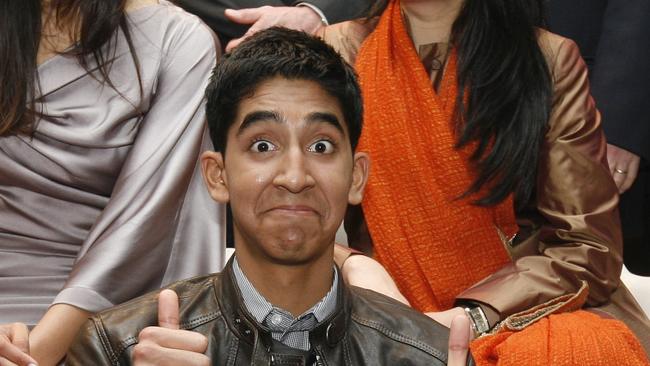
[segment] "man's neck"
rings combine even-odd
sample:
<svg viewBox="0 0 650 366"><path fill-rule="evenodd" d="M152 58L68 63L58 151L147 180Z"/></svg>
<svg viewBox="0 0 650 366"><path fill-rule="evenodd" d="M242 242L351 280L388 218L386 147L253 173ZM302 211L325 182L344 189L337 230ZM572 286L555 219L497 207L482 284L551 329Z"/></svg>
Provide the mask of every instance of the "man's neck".
<svg viewBox="0 0 650 366"><path fill-rule="evenodd" d="M329 256L313 263L301 265L287 265L272 263L254 257L243 248L237 248L236 253L238 264L246 277L259 293L274 306L290 312L295 318L311 308L326 296L332 286L333 276L333 257Z"/></svg>

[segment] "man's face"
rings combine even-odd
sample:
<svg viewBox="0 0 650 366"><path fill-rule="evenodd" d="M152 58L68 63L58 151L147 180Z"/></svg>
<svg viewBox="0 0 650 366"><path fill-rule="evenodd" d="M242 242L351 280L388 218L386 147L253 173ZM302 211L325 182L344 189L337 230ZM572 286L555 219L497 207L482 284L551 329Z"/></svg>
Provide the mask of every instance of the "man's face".
<svg viewBox="0 0 650 366"><path fill-rule="evenodd" d="M358 153L353 156L348 135L348 127L337 99L326 92L315 81L293 80L277 77L261 83L252 95L240 102L235 121L228 131L226 151L224 155L214 152L205 153L202 159L203 170L209 190L216 201L231 203L237 250L245 250L253 256L281 264L304 264L330 254L336 232L344 216L347 205L360 203L367 176L368 160L366 154Z"/></svg>

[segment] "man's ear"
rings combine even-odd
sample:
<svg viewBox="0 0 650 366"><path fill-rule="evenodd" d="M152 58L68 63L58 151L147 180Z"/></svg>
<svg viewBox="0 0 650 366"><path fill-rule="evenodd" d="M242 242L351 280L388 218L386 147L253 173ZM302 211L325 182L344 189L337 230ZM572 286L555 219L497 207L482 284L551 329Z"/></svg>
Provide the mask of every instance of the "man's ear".
<svg viewBox="0 0 650 366"><path fill-rule="evenodd" d="M229 199L229 193L227 183L227 179L225 171L223 155L219 152L209 151L205 151L200 158L202 174L207 189L213 199L220 203L228 203Z"/></svg>
<svg viewBox="0 0 650 366"><path fill-rule="evenodd" d="M370 165L370 160L368 154L364 152L355 152L353 159L353 169L352 184L348 196L348 203L352 205L357 205L362 202L364 190L367 182Z"/></svg>

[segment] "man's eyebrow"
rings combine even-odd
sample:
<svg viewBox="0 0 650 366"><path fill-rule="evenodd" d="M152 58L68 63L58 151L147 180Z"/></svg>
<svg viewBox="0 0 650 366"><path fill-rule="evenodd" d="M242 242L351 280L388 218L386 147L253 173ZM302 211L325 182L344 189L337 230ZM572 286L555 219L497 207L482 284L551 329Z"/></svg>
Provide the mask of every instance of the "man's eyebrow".
<svg viewBox="0 0 650 366"><path fill-rule="evenodd" d="M265 121L269 121L281 123L283 120L279 114L274 111L262 110L264 111L254 111L248 114L244 117L243 121L238 130L237 135L241 135L245 130L249 128L253 125L257 123Z"/></svg>
<svg viewBox="0 0 650 366"><path fill-rule="evenodd" d="M308 115L306 119L308 123L324 122L333 126L337 129L343 134L345 135L345 131L342 125L337 116L331 113L323 112L313 112Z"/></svg>

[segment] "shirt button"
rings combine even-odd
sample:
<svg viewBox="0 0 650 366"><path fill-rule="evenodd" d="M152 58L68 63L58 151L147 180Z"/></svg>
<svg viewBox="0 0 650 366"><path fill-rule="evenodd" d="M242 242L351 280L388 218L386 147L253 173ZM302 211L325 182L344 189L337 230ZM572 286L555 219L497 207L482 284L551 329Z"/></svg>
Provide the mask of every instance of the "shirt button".
<svg viewBox="0 0 650 366"><path fill-rule="evenodd" d="M275 315L272 315L270 320L272 324L277 326L281 324L282 322L282 316L278 314L273 314Z"/></svg>

